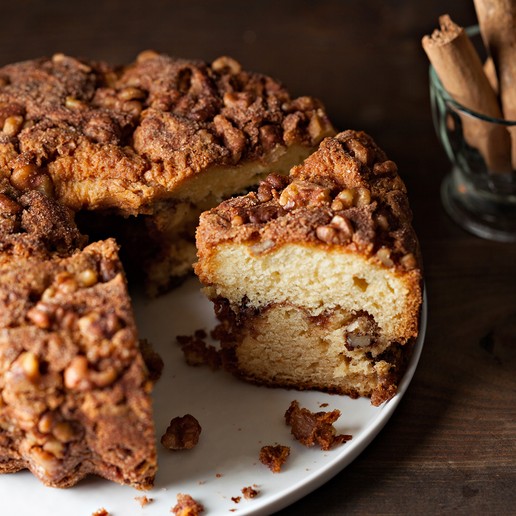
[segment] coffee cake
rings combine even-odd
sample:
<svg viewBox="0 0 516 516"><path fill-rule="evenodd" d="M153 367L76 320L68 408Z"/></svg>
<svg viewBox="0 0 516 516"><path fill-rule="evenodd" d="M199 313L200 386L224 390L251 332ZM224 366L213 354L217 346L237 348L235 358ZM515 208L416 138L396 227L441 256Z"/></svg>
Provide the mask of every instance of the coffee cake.
<svg viewBox="0 0 516 516"><path fill-rule="evenodd" d="M222 202L219 206L202 214L197 232L198 258L195 270L215 308L220 324L214 333L220 339L225 366L239 376L251 381L268 385L322 390L353 396L369 396L374 405L380 404L395 394L417 336L422 295L421 259L405 188L395 165L367 134L362 132L346 131L322 141L318 150L299 165L292 168L289 177L271 175L261 183L257 191Z"/></svg>
<svg viewBox="0 0 516 516"><path fill-rule="evenodd" d="M0 473L13 472L27 468L48 486L69 487L90 473L139 488L151 487L156 469L156 456L150 394L152 384L138 346L137 333L116 243L112 240L101 241L88 245L74 224L71 212L37 190L19 193L4 179L0 185Z"/></svg>
<svg viewBox="0 0 516 516"><path fill-rule="evenodd" d="M241 65L230 57L221 57L210 63L173 58L148 50L127 66L114 67L102 62L91 62L57 54L50 59L39 59L0 67L0 163L0 173L20 190L39 189L79 213L78 223L88 235L100 237L116 237L126 255L125 264L133 271L145 274L149 293L158 294L189 272L195 257L194 233L199 214L227 197L254 185L271 170L285 173L310 153L323 137L334 133L322 105L310 97L292 98L279 82L267 76L242 70Z"/></svg>

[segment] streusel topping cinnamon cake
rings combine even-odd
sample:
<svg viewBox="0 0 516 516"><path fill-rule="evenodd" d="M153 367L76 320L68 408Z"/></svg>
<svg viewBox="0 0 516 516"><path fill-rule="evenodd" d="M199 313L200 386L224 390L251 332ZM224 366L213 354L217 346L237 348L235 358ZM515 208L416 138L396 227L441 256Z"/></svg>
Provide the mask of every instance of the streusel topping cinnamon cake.
<svg viewBox="0 0 516 516"><path fill-rule="evenodd" d="M116 243L112 240L101 241L85 246L85 239L74 225L71 212L42 193L35 190L20 194L5 179L0 184L0 474L27 468L47 485L59 487L71 486L90 473L139 488L151 487L156 470L156 455L150 393L152 384L139 347L134 319Z"/></svg>
<svg viewBox="0 0 516 516"><path fill-rule="evenodd" d="M146 275L149 292L154 294L167 289L174 281L188 273L195 258L194 233L199 214L227 197L258 183L272 168L285 172L309 154L322 139L333 131L322 105L310 97L292 98L279 82L264 75L244 71L237 61L224 56L211 63L179 59L149 51L140 54L134 63L121 67L114 67L102 62L91 62L57 54L50 59L39 59L0 67L0 171L19 190L38 188L80 214L78 221L86 233L102 237L116 236L129 259L126 263Z"/></svg>
<svg viewBox="0 0 516 516"><path fill-rule="evenodd" d="M420 253L404 184L395 165L367 134L346 130L335 137L326 138L314 154L292 169L288 178L273 174L263 181L256 192L228 200L202 215L197 233L198 259L195 270L215 308L220 324L215 333L220 338L226 367L245 379L269 385L322 390L355 396L369 396L374 405L380 404L395 394L417 336L422 295L422 279Z"/></svg>

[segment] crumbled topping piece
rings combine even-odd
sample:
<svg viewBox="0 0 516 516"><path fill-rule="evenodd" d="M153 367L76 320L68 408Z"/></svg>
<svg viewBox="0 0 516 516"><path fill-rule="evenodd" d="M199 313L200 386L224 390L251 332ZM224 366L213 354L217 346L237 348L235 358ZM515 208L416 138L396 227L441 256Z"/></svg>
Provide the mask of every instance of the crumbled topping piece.
<svg viewBox="0 0 516 516"><path fill-rule="evenodd" d="M140 505L142 508L148 505L154 501L154 499L146 496L138 496L134 498Z"/></svg>
<svg viewBox="0 0 516 516"><path fill-rule="evenodd" d="M196 418L189 414L186 415L181 417L176 417L171 420L170 424L165 433L161 438L161 442L164 447L170 450L178 450L191 449L197 445L202 428Z"/></svg>
<svg viewBox="0 0 516 516"><path fill-rule="evenodd" d="M268 467L274 473L279 473L283 465L286 461L290 453L290 447L277 444L279 445L267 445L262 447L260 451L259 458L260 462Z"/></svg>
<svg viewBox="0 0 516 516"><path fill-rule="evenodd" d="M164 363L161 357L153 348L151 343L146 339L140 339L139 344L141 353L145 363L149 372L149 377L152 382L157 382L161 376L164 367Z"/></svg>
<svg viewBox="0 0 516 516"><path fill-rule="evenodd" d="M245 499L251 499L256 497L259 493L259 491L252 486L247 486L241 489L241 491Z"/></svg>
<svg viewBox="0 0 516 516"><path fill-rule="evenodd" d="M101 508L99 509L93 513L92 512L92 516L109 516L109 512L104 508Z"/></svg>
<svg viewBox="0 0 516 516"><path fill-rule="evenodd" d="M177 503L173 508L172 507L170 512L174 513L177 516L197 516L204 512L204 506L192 498L189 494L184 494L180 493L176 495Z"/></svg>
<svg viewBox="0 0 516 516"><path fill-rule="evenodd" d="M177 336L176 338L183 352L187 364L191 366L196 366L207 365L213 370L219 369L221 365L221 359L219 351L213 345L208 345L205 341L207 335L204 330L196 330L193 336Z"/></svg>
<svg viewBox="0 0 516 516"><path fill-rule="evenodd" d="M291 433L299 442L308 447L318 444L323 450L328 450L337 445L350 440L353 436L343 434L337 435L333 423L339 418L341 414L339 410L334 410L328 413L323 411L314 413L305 408L301 408L297 400L293 400L285 415L286 422L291 428Z"/></svg>

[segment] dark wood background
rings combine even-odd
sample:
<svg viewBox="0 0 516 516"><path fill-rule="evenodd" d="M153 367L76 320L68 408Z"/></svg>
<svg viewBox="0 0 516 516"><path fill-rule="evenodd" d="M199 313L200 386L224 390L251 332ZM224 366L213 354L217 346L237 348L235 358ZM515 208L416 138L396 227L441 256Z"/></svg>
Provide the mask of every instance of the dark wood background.
<svg viewBox="0 0 516 516"><path fill-rule="evenodd" d="M152 48L178 56L211 60L224 53L235 57L248 69L268 73L282 80L295 95L310 94L323 100L337 129L353 128L367 130L398 164L407 185L425 261L429 324L421 362L407 394L386 427L357 460L322 487L280 513L285 516L303 514L516 514L516 374L516 245L491 243L467 234L450 221L442 209L439 197L440 182L450 166L433 133L428 96L427 61L420 44L421 37L435 28L438 16L447 12L462 26L476 23L472 0L342 0L182 1L135 0L94 2L70 1L0 0L0 65L56 52L125 63L143 49Z"/></svg>

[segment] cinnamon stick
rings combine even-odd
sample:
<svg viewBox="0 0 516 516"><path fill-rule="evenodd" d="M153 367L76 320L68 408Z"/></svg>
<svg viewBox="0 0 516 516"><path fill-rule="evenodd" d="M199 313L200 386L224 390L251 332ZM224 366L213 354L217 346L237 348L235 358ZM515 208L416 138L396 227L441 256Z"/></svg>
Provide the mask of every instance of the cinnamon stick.
<svg viewBox="0 0 516 516"><path fill-rule="evenodd" d="M431 36L425 36L422 41L423 47L443 86L453 99L472 111L494 118L502 118L502 114L497 97L484 72L482 63L471 41L463 28L455 24L447 14L439 18L440 30L435 30ZM465 139L470 146L477 148L483 157L490 172L497 173L506 173L511 171L510 140L509 134L505 127L488 123L459 112L463 126Z"/></svg>
<svg viewBox="0 0 516 516"><path fill-rule="evenodd" d="M516 0L474 0L475 7L484 44L489 51L496 69L503 114L505 119L511 121L516 121ZM516 126L511 126L509 130L512 138L512 166L516 171Z"/></svg>

